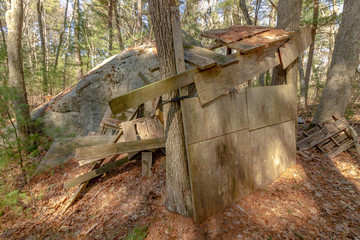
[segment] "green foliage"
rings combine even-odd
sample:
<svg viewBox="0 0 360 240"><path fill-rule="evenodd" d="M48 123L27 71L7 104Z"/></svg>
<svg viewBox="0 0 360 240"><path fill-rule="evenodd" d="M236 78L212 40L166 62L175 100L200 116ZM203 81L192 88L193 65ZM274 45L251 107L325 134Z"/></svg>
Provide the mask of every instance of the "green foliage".
<svg viewBox="0 0 360 240"><path fill-rule="evenodd" d="M132 229L128 235L127 234L126 240L142 240L146 238L148 231L148 226L134 226L136 227Z"/></svg>
<svg viewBox="0 0 360 240"><path fill-rule="evenodd" d="M6 185L0 185L0 196L1 194L0 201L0 216L1 216L6 212L8 212L16 215L22 213L23 209L23 203L27 203L28 202L30 198L29 197L26 193L23 193L18 190L10 190L8 186Z"/></svg>

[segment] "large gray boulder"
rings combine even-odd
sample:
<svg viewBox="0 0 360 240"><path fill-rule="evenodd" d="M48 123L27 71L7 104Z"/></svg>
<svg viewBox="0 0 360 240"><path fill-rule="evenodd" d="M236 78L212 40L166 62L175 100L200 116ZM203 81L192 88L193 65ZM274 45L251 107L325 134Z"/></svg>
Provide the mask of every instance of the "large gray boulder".
<svg viewBox="0 0 360 240"><path fill-rule="evenodd" d="M142 86L145 84L139 76L139 71L145 74L150 82L156 81L159 77L158 72L153 73L149 71L149 68L154 68L159 64L156 55L156 48L151 45L144 45L142 46L126 50L123 52L107 59L88 73L69 91L60 94L54 98L48 103L40 108L36 109L32 114L33 119L41 116L46 130L50 135L61 136L75 135L80 136L84 136L90 131L97 131L100 123L108 105L108 101L115 97L126 93Z"/></svg>

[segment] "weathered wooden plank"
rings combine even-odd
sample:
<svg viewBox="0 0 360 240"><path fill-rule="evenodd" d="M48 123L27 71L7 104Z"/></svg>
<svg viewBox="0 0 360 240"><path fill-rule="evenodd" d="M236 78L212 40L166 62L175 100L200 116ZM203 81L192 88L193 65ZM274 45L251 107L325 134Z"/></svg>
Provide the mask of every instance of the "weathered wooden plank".
<svg viewBox="0 0 360 240"><path fill-rule="evenodd" d="M338 147L336 148L332 151L328 153L328 157L331 158L332 158L343 152L349 148L354 144L354 141L352 140L347 140L347 141L343 143Z"/></svg>
<svg viewBox="0 0 360 240"><path fill-rule="evenodd" d="M307 25L307 26L301 29L297 32L295 34L292 38L279 49L281 61L282 65L284 69L292 63L301 53L305 51L307 47L309 47L312 42L311 27L311 25Z"/></svg>
<svg viewBox="0 0 360 240"><path fill-rule="evenodd" d="M284 44L292 33L279 29L273 29L256 35L249 38L246 38L237 42L226 44L225 45L231 49L235 49L243 53L247 53L255 51L261 48L274 47L272 46L279 47Z"/></svg>
<svg viewBox="0 0 360 240"><path fill-rule="evenodd" d="M149 139L147 140L142 140L127 142L116 143L100 145L76 149L76 156L79 161L90 159L100 158L121 153L125 153L138 151L149 150L164 147L165 145L165 139Z"/></svg>
<svg viewBox="0 0 360 240"><path fill-rule="evenodd" d="M188 144L202 141L227 134L247 128L248 126L246 102L246 97L244 93L237 93L233 94L229 94L222 97L215 101L213 101L201 108L198 98L190 98L183 101L187 110L183 112L184 120L186 121L184 129Z"/></svg>
<svg viewBox="0 0 360 240"><path fill-rule="evenodd" d="M152 177L153 173L152 175L151 165L152 167L153 153L151 152L142 152L142 177L144 178L148 178Z"/></svg>
<svg viewBox="0 0 360 240"><path fill-rule="evenodd" d="M267 53L253 53L238 56L239 63L226 67L227 68L214 67L210 69L194 75L194 79L200 100L201 105L203 105L233 89L237 86L281 63L277 52Z"/></svg>
<svg viewBox="0 0 360 240"><path fill-rule="evenodd" d="M260 188L270 183L288 168L296 163L296 145L295 122L296 121L292 120L287 122L255 130L250 132L251 141L252 157L251 161L253 166L253 176L256 188Z"/></svg>
<svg viewBox="0 0 360 240"><path fill-rule="evenodd" d="M193 82L192 76L200 71L195 68L186 71L182 73L156 82L143 87L137 89L128 93L115 98L110 101L109 104L113 114L117 114L126 110L130 108L135 107L141 104L163 95L169 92L176 90Z"/></svg>
<svg viewBox="0 0 360 240"><path fill-rule="evenodd" d="M325 125L323 128L304 139L298 142L297 146L301 152L302 151L305 150L314 146L318 144L328 138L334 135L347 128L347 123L345 118L342 118L332 123Z"/></svg>
<svg viewBox="0 0 360 240"><path fill-rule="evenodd" d="M217 63L212 59L207 58L197 55L190 53L192 52L186 51L184 53L185 57L185 61L190 64L202 70L204 70L212 67L216 65Z"/></svg>
<svg viewBox="0 0 360 240"><path fill-rule="evenodd" d="M193 47L185 49L185 53L186 52L189 54L191 54L199 56L206 58L211 59L216 62L219 67L226 67L232 64L239 62L238 56L240 55L237 53L236 53L229 55L224 55L213 52L215 51L208 50L208 49L195 46L193 46Z"/></svg>
<svg viewBox="0 0 360 240"><path fill-rule="evenodd" d="M200 223L210 216L222 210L226 207L241 199L253 191L254 187L252 179L252 162L250 152L250 142L249 133L246 129L223 136L218 137L205 141L188 145L189 159L189 167L191 179L194 205L194 215L196 223Z"/></svg>
<svg viewBox="0 0 360 240"><path fill-rule="evenodd" d="M139 76L146 85L151 84L151 83L148 79L143 72L139 71L138 76L139 74Z"/></svg>
<svg viewBox="0 0 360 240"><path fill-rule="evenodd" d="M133 125L132 121L128 121L130 122L122 122L122 131L123 129L124 137L126 142L133 141L137 141L138 139L134 124ZM138 152L137 151L135 152L129 152L128 154L128 158L130 159L135 156Z"/></svg>
<svg viewBox="0 0 360 240"><path fill-rule="evenodd" d="M164 133L164 129L163 125L158 118L154 117L146 117L141 120L137 121L136 122L136 127L140 137L142 140L159 138L163 138L165 137Z"/></svg>
<svg viewBox="0 0 360 240"><path fill-rule="evenodd" d="M348 131L349 131L351 136L354 141L355 146L357 150L358 154L360 154L360 145L358 135L356 131L351 127L347 121L346 122Z"/></svg>
<svg viewBox="0 0 360 240"><path fill-rule="evenodd" d="M246 91L246 95L248 104L248 108L249 130L251 130L275 124L283 122L290 120L296 119L296 95L293 89L294 89L292 85L278 85L276 86L271 86L248 88Z"/></svg>
<svg viewBox="0 0 360 240"><path fill-rule="evenodd" d="M64 184L64 188L68 188L67 189L87 181L91 179L101 175L109 171L113 170L113 169L122 165L127 162L128 162L128 157L126 157L119 160L112 162L106 164L101 167L91 171L85 174L67 181Z"/></svg>

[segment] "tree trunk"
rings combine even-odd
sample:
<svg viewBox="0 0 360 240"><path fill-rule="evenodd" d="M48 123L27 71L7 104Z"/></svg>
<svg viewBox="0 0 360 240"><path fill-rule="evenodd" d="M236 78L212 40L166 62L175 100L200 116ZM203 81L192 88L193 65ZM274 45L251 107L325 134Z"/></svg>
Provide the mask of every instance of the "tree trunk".
<svg viewBox="0 0 360 240"><path fill-rule="evenodd" d="M253 25L252 21L248 12L248 8L247 8L245 0L239 0L239 5L241 9L244 16L245 20L248 26L249 25Z"/></svg>
<svg viewBox="0 0 360 240"><path fill-rule="evenodd" d="M76 10L75 30L74 32L75 34L75 59L77 67L77 77L79 81L81 79L83 75L81 54L80 37L80 22L81 18L80 13L80 0L76 0L75 8Z"/></svg>
<svg viewBox="0 0 360 240"><path fill-rule="evenodd" d="M173 102L164 105L165 134L166 138L166 152L167 156L166 163L166 205L167 209L188 217L192 216L192 200L186 153L184 133L182 122L182 116L179 102ZM165 78L176 74L176 65L173 41L173 31L170 19L171 6L175 6L175 0L149 0L149 8L155 36L157 50L159 59L160 71L161 78ZM166 99L171 99L179 96L177 90L163 97Z"/></svg>
<svg viewBox="0 0 360 240"><path fill-rule="evenodd" d="M59 45L58 43L56 54L54 66L54 70L55 72L58 64L58 60L61 48L63 41L63 36L66 30L66 24L67 18L68 6L69 0L66 0L66 4L64 18L63 25L63 29L60 34L59 39ZM69 29L70 31L70 28Z"/></svg>
<svg viewBox="0 0 360 240"><path fill-rule="evenodd" d="M301 87L301 86L305 86L305 77L303 63L302 53L298 58L298 64L299 74L300 84L300 89ZM301 105L301 101L300 104L300 108L304 109Z"/></svg>
<svg viewBox="0 0 360 240"><path fill-rule="evenodd" d="M282 29L289 31L295 31L299 30L300 26L300 20L301 12L302 0L280 0L278 4L277 28ZM273 68L272 85L280 85L285 83L286 75L285 70L282 69L282 65L281 67L280 65Z"/></svg>
<svg viewBox="0 0 360 240"><path fill-rule="evenodd" d="M114 9L116 25L117 29L118 42L120 50L122 51L124 49L123 38L122 40L121 26L120 17L118 12L117 5L115 5L113 9Z"/></svg>
<svg viewBox="0 0 360 240"><path fill-rule="evenodd" d="M318 0L314 0L313 16L312 31L312 43L310 46L308 59L305 76L304 83L304 85L300 84L300 108L306 109L307 108L308 100L308 92L309 84L311 73L312 66L315 48L315 38L317 29L318 21L319 9L319 5Z"/></svg>
<svg viewBox="0 0 360 240"><path fill-rule="evenodd" d="M327 74L327 80L323 94L313 120L314 123L321 123L335 115L343 116L350 99L352 90L352 82L355 76L359 60L360 46L359 42L360 36L360 29L358 25L360 21L360 2L357 0L344 0L342 19L336 39L332 58L330 67Z"/></svg>
<svg viewBox="0 0 360 240"><path fill-rule="evenodd" d="M110 56L112 54L110 53L113 49L113 23L112 25L113 19L113 1L115 0L109 0L108 11L108 25L109 36L108 38L109 50L108 52Z"/></svg>
<svg viewBox="0 0 360 240"><path fill-rule="evenodd" d="M42 18L42 13L43 5L41 1L42 0L38 0L37 3L38 20L40 37L41 44L41 48L42 60L41 59L42 67L41 67L43 78L43 93L48 93L48 83L46 67L46 48L45 43L44 30Z"/></svg>
<svg viewBox="0 0 360 240"><path fill-rule="evenodd" d="M7 47L9 65L9 86L15 88L16 94L14 97L14 105L17 123L19 138L26 144L30 131L30 126L31 121L28 103L27 100L27 96L24 78L23 63L21 51L22 47L21 43L23 22L23 0L13 0L8 2L8 9L6 13L6 21L8 30Z"/></svg>
<svg viewBox="0 0 360 240"><path fill-rule="evenodd" d="M137 26L138 32L141 32L142 30L142 0L137 0L137 10L138 8L137 15Z"/></svg>

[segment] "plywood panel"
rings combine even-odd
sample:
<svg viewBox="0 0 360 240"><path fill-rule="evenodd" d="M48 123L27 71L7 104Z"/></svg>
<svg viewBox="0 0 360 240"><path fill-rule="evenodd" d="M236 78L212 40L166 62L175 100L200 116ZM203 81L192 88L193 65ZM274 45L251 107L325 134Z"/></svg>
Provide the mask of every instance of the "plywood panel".
<svg viewBox="0 0 360 240"><path fill-rule="evenodd" d="M260 188L267 184L271 183L275 179L289 167L295 164L296 158L296 144L295 125L295 121L293 120L287 122L272 126L256 130L250 132L251 140L253 171L253 176L256 188Z"/></svg>
<svg viewBox="0 0 360 240"><path fill-rule="evenodd" d="M251 130L275 124L294 119L296 118L296 95L294 94L293 85L281 85L279 86L271 86L261 87L247 88L246 93L248 106L248 110L249 130Z"/></svg>
<svg viewBox="0 0 360 240"><path fill-rule="evenodd" d="M238 56L239 63L231 65L225 68L215 67L199 73L193 76L200 100L201 105L206 104L233 89L237 86L268 70L273 67L280 64L279 54L276 51L272 52L256 52Z"/></svg>
<svg viewBox="0 0 360 240"><path fill-rule="evenodd" d="M187 126L185 130L188 144L198 142L247 128L247 121L246 98L244 93L236 93L234 94L230 94L223 96L216 100L202 107L199 102L199 98L192 98L184 100L184 105L187 107L183 114L186 122L185 126Z"/></svg>
<svg viewBox="0 0 360 240"><path fill-rule="evenodd" d="M253 191L252 170L252 165L250 155L250 148L249 133L246 129L237 132L198 143L188 145L190 177L192 186L194 206L194 213L195 221L200 223L208 217L220 211Z"/></svg>

